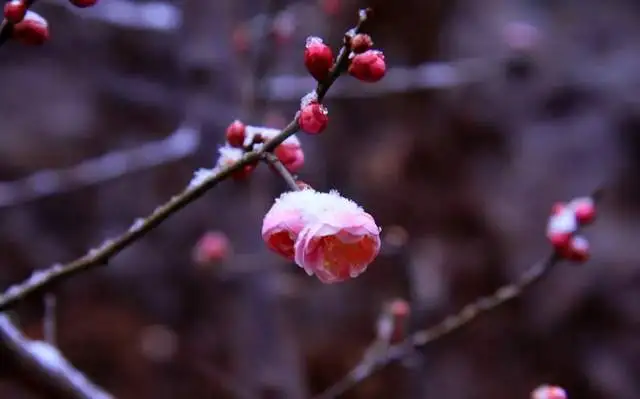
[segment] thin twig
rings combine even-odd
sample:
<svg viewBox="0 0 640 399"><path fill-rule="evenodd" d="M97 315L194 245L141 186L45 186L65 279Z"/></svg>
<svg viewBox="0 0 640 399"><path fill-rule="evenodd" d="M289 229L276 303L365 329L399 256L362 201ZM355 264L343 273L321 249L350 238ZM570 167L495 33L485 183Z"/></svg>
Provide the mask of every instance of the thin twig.
<svg viewBox="0 0 640 399"><path fill-rule="evenodd" d="M500 287L491 295L478 298L465 306L458 312L447 317L432 327L414 333L402 342L388 347L380 346L377 339L368 349L360 362L347 375L313 399L333 399L339 397L359 383L392 362L399 360L413 353L417 347L421 347L458 330L467 325L481 315L507 302L520 296L528 288L543 279L562 259L554 250L543 259L530 267L522 273L517 281ZM590 196L596 201L600 200L605 188L599 188Z"/></svg>
<svg viewBox="0 0 640 399"><path fill-rule="evenodd" d="M41 292L54 284L62 282L77 274L99 266L106 265L110 259L135 242L173 215L203 195L218 184L246 166L259 162L265 153L271 152L285 140L299 130L297 116L275 137L269 140L258 150L247 153L240 160L213 173L200 180L196 184L190 185L180 193L171 198L168 202L158 207L148 216L135 222L128 230L116 238L105 241L100 247L91 250L86 254L78 259L64 265L55 265L47 269L37 271L27 280L11 287L0 297L0 311L5 310L27 297L36 293ZM339 56L326 81L319 83L315 91L319 102L323 100L329 89L336 80L345 70L348 64L349 46L346 39ZM361 10L358 23L352 31L358 33L368 17L368 10Z"/></svg>
<svg viewBox="0 0 640 399"><path fill-rule="evenodd" d="M413 352L414 348L425 345L459 329L472 321L482 314L497 307L518 296L529 286L541 280L559 260L555 253L526 270L517 282L501 287L492 295L479 298L463 307L458 313L451 315L432 327L415 333L400 344L392 345L382 351L375 351L371 356L372 350L367 350L368 356L364 356L362 361L343 378L319 395L314 399L332 399L338 397L391 362L398 360ZM371 348L379 348L379 345L372 345Z"/></svg>
<svg viewBox="0 0 640 399"><path fill-rule="evenodd" d="M278 158L272 153L264 153L263 156L263 160L271 166L282 178L288 186L292 191L297 191L301 188L298 186L294 177L286 168Z"/></svg>
<svg viewBox="0 0 640 399"><path fill-rule="evenodd" d="M85 399L111 399L114 397L90 381L67 360L63 356L57 348L43 341L36 341L26 338L6 314L0 312L0 341L9 348L23 366L52 388L70 398Z"/></svg>

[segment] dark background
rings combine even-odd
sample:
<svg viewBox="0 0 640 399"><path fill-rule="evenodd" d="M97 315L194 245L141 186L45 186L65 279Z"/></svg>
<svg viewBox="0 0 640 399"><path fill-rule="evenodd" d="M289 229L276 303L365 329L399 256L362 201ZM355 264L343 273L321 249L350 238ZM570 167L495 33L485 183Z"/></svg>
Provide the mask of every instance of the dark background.
<svg viewBox="0 0 640 399"><path fill-rule="evenodd" d="M71 260L127 227L184 188L196 168L212 166L226 126L234 119L280 127L293 116L301 96L312 89L302 65L303 40L310 34L323 36L335 47L355 20L357 6L371 5L376 13L368 28L378 48L384 49L390 70L386 80L369 87L344 76L327 98L331 121L323 136L302 136L307 162L300 176L319 190L334 188L363 205L384 229L383 253L362 277L337 285L324 285L267 251L259 236L261 218L285 184L263 167L246 183L225 182L102 267L57 287L58 347L76 367L119 398L305 398L324 389L354 366L375 334L374 324L383 302L398 296L411 300L414 327L427 327L476 297L494 291L548 252L543 232L551 203L589 193L603 182L609 187L596 224L587 233L593 248L593 260L584 265L563 264L521 298L485 316L472 325L421 350L422 355L393 366L362 383L344 398L524 399L540 383L562 384L574 399L636 399L640 397L640 261L637 175L640 137L640 4L630 0L429 0L381 1L188 0L158 3L101 0L101 7L77 11L61 1L41 1L33 8L50 20L52 40L40 49L10 43L0 49L0 180L0 282L6 287L29 276L32 270ZM198 150L183 159L140 170L125 167L117 176L50 195L33 194L43 184L23 179L38 171L71 167L84 160L166 137L182 125L201 126ZM205 268L191 261L193 244L208 230L225 231L236 254L225 262ZM5 354L0 353L0 398L47 398ZM14 310L27 336L42 338L42 299L33 297ZM77 177L67 172L61 185Z"/></svg>

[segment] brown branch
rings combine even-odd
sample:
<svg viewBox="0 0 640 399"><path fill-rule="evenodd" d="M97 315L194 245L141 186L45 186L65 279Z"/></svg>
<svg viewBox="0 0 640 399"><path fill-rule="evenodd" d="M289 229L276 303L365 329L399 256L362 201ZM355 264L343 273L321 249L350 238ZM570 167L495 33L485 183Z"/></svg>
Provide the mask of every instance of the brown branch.
<svg viewBox="0 0 640 399"><path fill-rule="evenodd" d="M114 397L90 381L68 361L62 355L57 348L45 342L31 340L25 337L7 315L3 313L0 317L0 340L12 353L23 367L33 374L39 380L43 382L49 387L69 398L86 399L110 399Z"/></svg>
<svg viewBox="0 0 640 399"><path fill-rule="evenodd" d="M522 295L526 289L543 279L562 259L556 252L552 250L550 254L524 271L517 281L498 288L493 294L481 297L468 304L455 314L450 315L432 327L414 333L401 343L392 345L380 345L379 340L374 341L367 350L361 361L347 375L313 399L330 399L337 398L374 373L393 362L404 358L414 352L416 347L421 347L437 340L466 326L483 314ZM590 196L597 202L602 196L603 188L599 188Z"/></svg>
<svg viewBox="0 0 640 399"><path fill-rule="evenodd" d="M285 140L299 130L297 115L293 120L275 137L266 142L259 150L249 152L238 161L233 164L208 175L196 184L191 185L164 204L156 208L149 216L136 222L125 232L116 238L105 241L101 246L90 251L78 259L64 265L55 265L45 270L36 271L29 279L11 287L0 297L0 311L6 310L28 296L41 292L53 285L64 281L77 274L108 263L110 259L148 233L171 216L202 196L219 183L246 166L260 161L264 154L271 152ZM331 86L345 70L348 64L349 42L345 39L339 55L326 81L320 82L315 89L319 103L323 100ZM357 33L366 21L369 14L369 10L360 10L358 24L350 31Z"/></svg>
<svg viewBox="0 0 640 399"><path fill-rule="evenodd" d="M287 169L278 158L272 153L264 153L263 156L263 161L270 165L278 174L284 180L287 185L292 191L296 191L300 190L293 175Z"/></svg>

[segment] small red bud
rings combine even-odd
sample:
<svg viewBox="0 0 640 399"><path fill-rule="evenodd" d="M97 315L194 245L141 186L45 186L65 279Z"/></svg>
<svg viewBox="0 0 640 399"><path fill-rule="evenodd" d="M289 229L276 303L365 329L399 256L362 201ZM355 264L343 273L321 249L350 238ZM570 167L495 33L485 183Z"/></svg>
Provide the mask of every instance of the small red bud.
<svg viewBox="0 0 640 399"><path fill-rule="evenodd" d="M389 304L389 308L391 313L395 317L401 318L405 318L409 315L410 311L410 306L406 300L402 299L395 299Z"/></svg>
<svg viewBox="0 0 640 399"><path fill-rule="evenodd" d="M579 236L573 236L567 246L559 252L562 257L567 260L579 263L583 263L589 260L590 256L590 250L589 243L585 237Z"/></svg>
<svg viewBox="0 0 640 399"><path fill-rule="evenodd" d="M97 0L69 0L70 3L79 8L84 8L93 6L99 1Z"/></svg>
<svg viewBox="0 0 640 399"><path fill-rule="evenodd" d="M546 233L547 238L555 249L560 252L568 245L571 238L578 228L578 223L574 212L570 207L562 205L556 205L552 210L552 215L550 216L547 224Z"/></svg>
<svg viewBox="0 0 640 399"><path fill-rule="evenodd" d="M595 203L592 198L588 197L581 198L573 199L569 205L575 212L576 218L579 224L583 225L587 225L591 223L595 220L596 216L596 208Z"/></svg>
<svg viewBox="0 0 640 399"><path fill-rule="evenodd" d="M4 16L6 20L14 24L16 24L23 20L26 14L27 10L26 4L25 4L24 0L11 0L5 4L4 9Z"/></svg>
<svg viewBox="0 0 640 399"><path fill-rule="evenodd" d="M547 238L551 244L553 248L560 252L564 251L568 246L571 240L572 234L563 232L551 232L547 234Z"/></svg>
<svg viewBox="0 0 640 399"><path fill-rule="evenodd" d="M310 103L301 110L299 114L299 123L302 130L307 133L312 134L318 134L325 130L328 123L328 111L326 107L318 103Z"/></svg>
<svg viewBox="0 0 640 399"><path fill-rule="evenodd" d="M240 120L236 120L230 124L227 128L226 133L226 139L230 146L237 148L241 148L243 146L245 138L245 126Z"/></svg>
<svg viewBox="0 0 640 399"><path fill-rule="evenodd" d="M304 164L304 153L301 147L297 145L293 145L281 144L274 150L274 154L290 173L295 173L301 169Z"/></svg>
<svg viewBox="0 0 640 399"><path fill-rule="evenodd" d="M27 10L25 17L22 21L14 25L12 33L12 38L26 45L41 45L49 39L49 30L47 21L41 16L33 11Z"/></svg>
<svg viewBox="0 0 640 399"><path fill-rule="evenodd" d="M323 43L322 39L315 37L309 37L306 42L304 54L304 63L308 71L316 80L321 82L326 79L334 61L333 53L330 47Z"/></svg>
<svg viewBox="0 0 640 399"><path fill-rule="evenodd" d="M407 319L410 313L410 305L404 299L398 298L384 304L383 310L378 319L377 326L377 332L378 338L392 344L402 341L406 334L406 325Z"/></svg>
<svg viewBox="0 0 640 399"><path fill-rule="evenodd" d="M386 72L386 66L384 56L382 52L375 50L368 50L363 53L355 55L352 59L348 70L349 74L359 80L371 83L376 82L382 79Z"/></svg>
<svg viewBox="0 0 640 399"><path fill-rule="evenodd" d="M220 261L224 259L229 255L230 249L230 244L227 237L223 232L209 232L202 236L196 245L193 252L193 260L199 265L207 265L217 261Z"/></svg>
<svg viewBox="0 0 640 399"><path fill-rule="evenodd" d="M373 46L373 41L369 35L360 33L355 35L351 40L351 49L354 53L358 54L363 53L368 50Z"/></svg>

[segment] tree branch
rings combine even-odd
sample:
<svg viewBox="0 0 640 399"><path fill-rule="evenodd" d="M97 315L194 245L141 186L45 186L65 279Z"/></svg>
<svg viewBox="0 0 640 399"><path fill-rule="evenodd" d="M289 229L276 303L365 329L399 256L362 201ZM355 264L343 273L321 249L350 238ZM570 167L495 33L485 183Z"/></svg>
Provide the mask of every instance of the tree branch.
<svg viewBox="0 0 640 399"><path fill-rule="evenodd" d="M81 399L113 399L113 396L90 381L67 360L63 356L57 348L43 341L31 340L23 336L19 329L6 314L2 313L0 317L0 339L10 350L24 367L35 374L37 378L42 380L57 391L64 393L65 397Z"/></svg>
<svg viewBox="0 0 640 399"><path fill-rule="evenodd" d="M464 327L483 314L522 295L526 289L543 279L563 259L554 250L550 254L524 271L517 281L500 287L491 295L478 298L465 306L458 312L447 317L440 322L429 328L414 333L401 343L392 345L381 345L377 339L370 345L362 359L353 369L340 380L313 399L331 399L339 397L359 383L391 363L404 358L414 352L415 348L424 346ZM604 189L599 187L591 196L596 201L600 200Z"/></svg>
<svg viewBox="0 0 640 399"><path fill-rule="evenodd" d="M296 182L295 178L287 169L278 158L278 157L271 153L264 153L263 156L263 161L270 165L278 174L284 180L287 185L292 191L296 191L300 189Z"/></svg>
<svg viewBox="0 0 640 399"><path fill-rule="evenodd" d="M271 152L285 140L299 130L297 115L293 120L275 137L266 142L259 150L249 152L238 161L229 166L211 171L164 204L158 207L147 217L135 221L128 230L116 238L107 240L99 246L76 260L64 265L56 265L44 270L38 270L27 280L11 287L0 297L0 311L6 310L28 296L41 292L54 284L62 282L75 275L101 265L106 265L110 259L135 242L173 215L203 195L218 184L246 166L260 161L264 154ZM348 64L349 43L346 39L343 44L338 57L326 81L320 82L315 90L318 102L322 102L331 86L345 70ZM359 14L359 21L351 32L358 33L369 16L369 10L361 10Z"/></svg>

